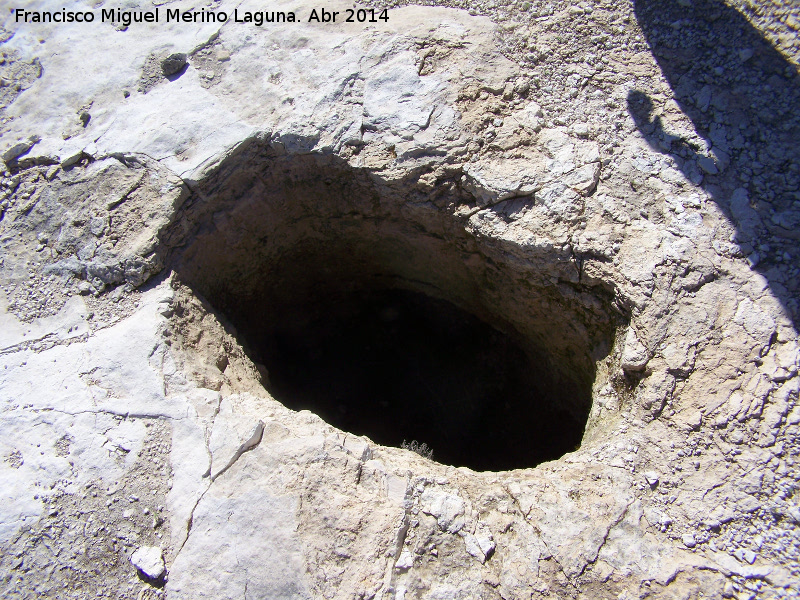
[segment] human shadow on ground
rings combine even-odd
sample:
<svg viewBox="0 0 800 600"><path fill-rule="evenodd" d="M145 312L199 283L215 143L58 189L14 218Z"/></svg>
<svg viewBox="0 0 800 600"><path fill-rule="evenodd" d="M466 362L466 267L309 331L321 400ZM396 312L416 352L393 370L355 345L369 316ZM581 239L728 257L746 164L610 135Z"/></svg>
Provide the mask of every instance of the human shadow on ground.
<svg viewBox="0 0 800 600"><path fill-rule="evenodd" d="M628 109L642 135L654 150L672 156L692 182L702 186L737 229L729 246L720 248L746 256L752 268L764 276L796 326L800 312L799 294L800 236L800 72L740 13L720 0L634 0L635 15L649 46L672 91L673 97L684 114L691 119L696 133L705 141L705 147L676 135L671 135L655 112L653 101L644 92L633 90L628 95Z"/></svg>

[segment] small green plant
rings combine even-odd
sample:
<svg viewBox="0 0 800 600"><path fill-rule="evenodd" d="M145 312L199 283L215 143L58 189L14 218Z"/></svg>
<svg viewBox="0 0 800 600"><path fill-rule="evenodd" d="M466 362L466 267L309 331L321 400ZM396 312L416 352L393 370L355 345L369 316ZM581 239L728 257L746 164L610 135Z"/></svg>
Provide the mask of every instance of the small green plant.
<svg viewBox="0 0 800 600"><path fill-rule="evenodd" d="M400 448L412 451L427 459L432 459L433 455L433 450L428 447L426 443L418 443L415 439L410 442L403 441Z"/></svg>

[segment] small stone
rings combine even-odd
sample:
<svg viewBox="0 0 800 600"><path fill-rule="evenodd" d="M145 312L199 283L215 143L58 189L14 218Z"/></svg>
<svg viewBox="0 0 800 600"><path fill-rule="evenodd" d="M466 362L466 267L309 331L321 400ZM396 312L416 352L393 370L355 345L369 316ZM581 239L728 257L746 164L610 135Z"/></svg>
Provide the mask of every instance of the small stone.
<svg viewBox="0 0 800 600"><path fill-rule="evenodd" d="M477 536L462 530L459 534L464 540L466 551L472 556L478 560L483 564L491 555L495 549L495 544L491 537L486 535L479 535Z"/></svg>
<svg viewBox="0 0 800 600"><path fill-rule="evenodd" d="M216 57L218 61L223 62L230 60L231 56L230 52L227 50L221 49L216 52Z"/></svg>
<svg viewBox="0 0 800 600"><path fill-rule="evenodd" d="M161 548L148 546L144 546L137 549L131 556L131 563L147 578L151 580L159 580L164 576L165 572L164 562Z"/></svg>
<svg viewBox="0 0 800 600"><path fill-rule="evenodd" d="M34 144L38 142L38 137L32 137L28 139L20 141L12 145L3 152L2 157L3 161L7 163L14 160L27 152L32 148Z"/></svg>
<svg viewBox="0 0 800 600"><path fill-rule="evenodd" d="M697 161L700 168L708 174L713 175L717 174L719 172L717 167L713 159L709 157L700 156Z"/></svg>
<svg viewBox="0 0 800 600"><path fill-rule="evenodd" d="M648 471L643 474L646 481L649 485L653 488L657 486L659 482L659 474L653 471Z"/></svg>
<svg viewBox="0 0 800 600"><path fill-rule="evenodd" d="M703 111L707 110L708 106L711 101L712 97L712 91L710 86L706 85L699 91L696 97L696 106Z"/></svg>
<svg viewBox="0 0 800 600"><path fill-rule="evenodd" d="M577 123L572 126L572 131L575 135L579 137L584 138L589 136L590 130L588 125L584 123Z"/></svg>
<svg viewBox="0 0 800 600"><path fill-rule="evenodd" d="M491 536L480 535L475 537L481 550L486 558L489 558L493 553L496 547L496 545Z"/></svg>
<svg viewBox="0 0 800 600"><path fill-rule="evenodd" d="M443 530L454 534L459 532L464 527L464 517L465 505L462 499L456 495L433 489L426 489L420 498L420 510L437 518L438 525Z"/></svg>
<svg viewBox="0 0 800 600"><path fill-rule="evenodd" d="M738 549L734 554L736 558L743 562L747 562L749 564L753 564L757 556L755 552L751 550L747 549Z"/></svg>
<svg viewBox="0 0 800 600"><path fill-rule="evenodd" d="M93 217L90 221L90 230L92 234L96 237L100 237L104 232L106 228L107 224L106 218L98 217Z"/></svg>
<svg viewBox="0 0 800 600"><path fill-rule="evenodd" d="M165 77L168 77L181 71L187 64L187 55L184 53L174 53L162 61L161 64L162 71Z"/></svg>
<svg viewBox="0 0 800 600"><path fill-rule="evenodd" d="M649 360L648 352L645 346L641 342L632 328L630 328L626 335L621 358L621 366L623 370L630 371L639 371L644 370Z"/></svg>
<svg viewBox="0 0 800 600"><path fill-rule="evenodd" d="M394 567L398 570L406 570L410 569L413 565L413 554L407 549L403 549Z"/></svg>
<svg viewBox="0 0 800 600"><path fill-rule="evenodd" d="M684 545L688 548L694 548L696 545L696 541L692 533L685 533L681 538Z"/></svg>

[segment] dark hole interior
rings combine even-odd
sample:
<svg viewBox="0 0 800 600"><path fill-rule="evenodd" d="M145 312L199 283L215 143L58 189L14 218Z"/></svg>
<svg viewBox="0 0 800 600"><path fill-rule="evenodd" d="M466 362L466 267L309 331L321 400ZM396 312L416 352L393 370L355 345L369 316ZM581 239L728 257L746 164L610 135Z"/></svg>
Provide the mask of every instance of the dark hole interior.
<svg viewBox="0 0 800 600"><path fill-rule="evenodd" d="M238 339L253 360L266 366L265 386L274 397L292 410L308 409L342 430L365 436L382 445L399 446L405 441L428 445L436 461L483 471L532 467L578 448L590 413L596 362L610 352L616 322L607 309L609 291L585 278L582 283L567 251L544 246L525 248L471 233L467 222L440 208L448 203L470 202L469 196L409 202L415 190L377 190L371 177L334 158L314 155L279 156L255 144L235 155L201 186L201 192L184 221L198 223L193 231L175 228L176 236L189 235L172 262L178 275L235 327Z"/></svg>
<svg viewBox="0 0 800 600"><path fill-rule="evenodd" d="M580 443L584 425L549 401L548 376L510 336L499 331L451 303L411 291L395 289L358 290L330 294L292 305L271 316L275 324L253 343L253 351L262 358L269 371L269 391L289 408L311 410L333 425L353 433L366 435L380 444L397 446L412 440L429 445L438 461L480 470L495 470L527 466L563 455Z"/></svg>

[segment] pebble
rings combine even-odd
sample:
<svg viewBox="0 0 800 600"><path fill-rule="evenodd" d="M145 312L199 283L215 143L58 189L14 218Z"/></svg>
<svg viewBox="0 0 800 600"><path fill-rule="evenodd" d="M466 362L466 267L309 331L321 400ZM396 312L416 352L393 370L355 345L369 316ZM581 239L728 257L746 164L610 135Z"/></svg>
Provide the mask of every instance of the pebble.
<svg viewBox="0 0 800 600"><path fill-rule="evenodd" d="M572 126L572 130L574 134L580 137L584 138L589 136L590 131L588 125L585 123L577 123Z"/></svg>
<svg viewBox="0 0 800 600"><path fill-rule="evenodd" d="M407 549L403 549L395 565L395 569L400 570L406 570L410 569L413 565L413 556L411 552Z"/></svg>
<svg viewBox="0 0 800 600"><path fill-rule="evenodd" d="M29 151L32 147L38 141L38 137L34 136L26 140L20 141L12 145L7 149L3 153L0 157L7 163L10 162Z"/></svg>
<svg viewBox="0 0 800 600"><path fill-rule="evenodd" d="M697 161L699 167L708 174L713 175L720 173L713 159L709 157L700 156Z"/></svg>
<svg viewBox="0 0 800 600"><path fill-rule="evenodd" d="M158 580L162 578L166 571L161 548L149 546L142 546L135 551L131 556L131 563L145 576L151 580Z"/></svg>
<svg viewBox="0 0 800 600"><path fill-rule="evenodd" d="M739 549L734 552L734 556L741 561L749 564L753 564L757 557L756 553L754 551L747 549Z"/></svg>
<svg viewBox="0 0 800 600"><path fill-rule="evenodd" d="M161 62L162 73L167 77L179 73L187 64L187 55L184 53L174 53Z"/></svg>

